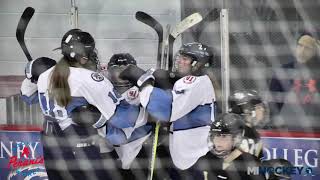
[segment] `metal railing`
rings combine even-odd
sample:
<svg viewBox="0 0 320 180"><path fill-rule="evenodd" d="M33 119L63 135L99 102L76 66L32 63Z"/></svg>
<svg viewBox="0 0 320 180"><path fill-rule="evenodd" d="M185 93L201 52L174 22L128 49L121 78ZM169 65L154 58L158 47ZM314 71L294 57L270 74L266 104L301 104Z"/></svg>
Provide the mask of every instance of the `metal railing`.
<svg viewBox="0 0 320 180"><path fill-rule="evenodd" d="M6 104L7 120L7 124L12 125L10 124L27 125L42 125L43 117L39 104L37 104L29 105L22 101L19 94L18 95L14 95L6 98Z"/></svg>

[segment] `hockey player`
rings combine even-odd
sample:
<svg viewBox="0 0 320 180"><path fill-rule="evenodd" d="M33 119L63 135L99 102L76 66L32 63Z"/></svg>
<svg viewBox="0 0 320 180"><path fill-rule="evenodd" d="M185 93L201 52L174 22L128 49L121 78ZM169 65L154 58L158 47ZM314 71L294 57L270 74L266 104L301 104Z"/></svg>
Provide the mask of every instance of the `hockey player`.
<svg viewBox="0 0 320 180"><path fill-rule="evenodd" d="M95 49L95 42L93 38L90 34L79 29L74 29L69 31L62 37L61 48L63 56L58 64L44 72L40 75L37 84L32 84L31 81L24 81L21 88L22 94L30 102L38 96L43 113L45 117L44 128L42 139L44 148L45 163L49 179L68 179L72 178L79 179L110 179L108 175L105 171L103 165L100 161L99 149L95 145L95 141L92 135L96 135L96 130L90 127L100 128L105 125L106 121L115 122L115 119L126 119L130 122L132 122L130 114L123 113L127 107L120 101L119 96L113 89L112 83L100 74L88 69L96 70L99 63ZM91 118L82 118L88 116L75 116L75 111L82 112L82 108L86 109L91 109L91 115L96 116ZM104 118L97 119L100 115L93 112L101 113ZM27 91L33 89L33 93Z"/></svg>
<svg viewBox="0 0 320 180"><path fill-rule="evenodd" d="M238 90L233 93L229 98L229 102L230 112L243 116L245 123L245 131L243 140L240 148L244 151L254 155L261 159L263 155L262 150L262 144L259 133L257 132L256 127L263 127L268 120L268 115L269 111L267 105L260 96L255 90Z"/></svg>
<svg viewBox="0 0 320 180"><path fill-rule="evenodd" d="M235 180L253 180L264 179L264 175L252 175L248 174L248 168L254 167L258 167L260 165L260 161L254 156L248 153L242 151L237 148L241 141L242 136L244 128L244 124L241 116L236 114L230 113L225 113L218 116L211 126L208 140L210 151L204 156L199 159L197 163L188 170L181 179L188 180L198 179L211 180L217 179L222 180L228 179Z"/></svg>
<svg viewBox="0 0 320 180"><path fill-rule="evenodd" d="M132 163L139 154L139 158L146 158L145 150L142 150L143 143L147 140L151 133L152 128L151 124L147 122L148 118L148 115L143 107L139 104L139 91L137 87L127 80L119 79L119 73L129 65L133 65L136 66L136 61L133 56L128 53L118 53L120 54L115 54L111 57L107 67L106 71L102 71L108 78L112 83L116 91L122 94L122 97L126 99L126 102L128 102L127 106L132 106L131 110L132 110L131 114L135 114L136 119L134 123L130 126L123 128L118 128L110 123L107 124L105 132L106 139L113 144L121 162L121 168L128 170L130 167L133 171L135 173L128 177L129 171L121 171L123 176L127 179L134 179L134 174L136 174L138 179L139 175L146 177L147 172L142 172L143 167L131 167ZM128 119L118 119L118 122L113 123L122 123Z"/></svg>
<svg viewBox="0 0 320 180"><path fill-rule="evenodd" d="M122 80L124 79L119 78L119 75L122 71L124 69L128 66L126 65L137 65L136 61L132 55L128 53L120 53L116 54L113 54L108 63L106 69L106 71L103 71L103 74L111 81L118 93L122 94L129 89L134 86L132 83L127 80Z"/></svg>
<svg viewBox="0 0 320 180"><path fill-rule="evenodd" d="M209 151L207 144L207 139L211 123L213 122L214 114L215 91L210 78L206 75L202 74L202 69L210 61L213 56L212 49L204 44L194 42L185 44L180 49L176 59L177 71L182 77L175 82L172 91L167 91L152 85L155 77L151 74L155 71L151 69L146 72L135 66L128 66L120 75L121 79L126 79L135 84L140 88L140 100L141 104L148 112L152 117L161 122L172 122L170 129L169 146L171 157L175 166L180 169L186 169L192 166L198 159Z"/></svg>

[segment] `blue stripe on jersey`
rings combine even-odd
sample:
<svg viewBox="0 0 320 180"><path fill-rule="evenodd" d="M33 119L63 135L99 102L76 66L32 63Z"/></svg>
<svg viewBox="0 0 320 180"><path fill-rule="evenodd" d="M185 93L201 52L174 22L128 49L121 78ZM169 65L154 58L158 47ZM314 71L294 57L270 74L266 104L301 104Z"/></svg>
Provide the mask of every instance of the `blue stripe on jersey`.
<svg viewBox="0 0 320 180"><path fill-rule="evenodd" d="M38 103L39 101L38 96L38 92L33 93L31 96L22 95L20 92L21 96L20 96L22 100L26 103L30 105L33 104Z"/></svg>
<svg viewBox="0 0 320 180"><path fill-rule="evenodd" d="M49 109L50 111L49 112L52 117L55 117L53 110L54 108L54 104L53 100L49 100Z"/></svg>
<svg viewBox="0 0 320 180"><path fill-rule="evenodd" d="M119 145L123 144L127 142L127 139L125 133L120 129L115 127L110 124L108 124L107 127L106 133L106 137L107 141L111 143L113 145Z"/></svg>
<svg viewBox="0 0 320 180"><path fill-rule="evenodd" d="M51 101L53 100L50 100L49 105L49 107L47 107L47 100L45 96L45 93L41 93L39 94L40 96L40 104L42 108L43 112L44 111L43 113L52 116L50 117L55 117L53 112L54 106L53 102ZM48 112L49 114L46 113Z"/></svg>
<svg viewBox="0 0 320 180"><path fill-rule="evenodd" d="M70 103L68 104L66 109L67 111L68 117L73 109L74 110L77 107L81 106L86 105L88 104L87 100L83 97L72 97L72 99ZM40 102L42 107L45 112L44 113L49 110L50 116L54 117L53 108L54 110L54 104L52 100L50 100L49 105L49 107L47 107L47 101L45 96L44 93L40 93Z"/></svg>
<svg viewBox="0 0 320 180"><path fill-rule="evenodd" d="M209 125L212 123L211 118L211 105L209 104L207 105L203 105L199 106L186 115L179 119L173 122L173 131L182 130L190 129L203 126Z"/></svg>
<svg viewBox="0 0 320 180"><path fill-rule="evenodd" d="M149 102L146 108L147 112L151 114L156 120L164 122L168 122L170 120L172 105L173 98L171 92L171 90L163 90L159 88L154 87L152 92L150 96Z"/></svg>
<svg viewBox="0 0 320 180"><path fill-rule="evenodd" d="M39 95L40 99L39 97L40 101L40 104L42 108L42 109L44 112L42 113L46 114L46 112L48 109L46 101L46 97L45 97L44 93L40 93Z"/></svg>
<svg viewBox="0 0 320 180"><path fill-rule="evenodd" d="M129 139L127 139L125 134L122 129L117 128L109 124L107 126L107 130L106 137L107 141L111 143L113 145L119 145L131 142L143 137L150 133L152 129L152 125L147 124L138 128L134 130Z"/></svg>
<svg viewBox="0 0 320 180"><path fill-rule="evenodd" d="M132 141L136 140L145 136L149 133L150 133L152 129L152 125L151 124L147 124L142 126L134 130L129 139L128 142L132 142Z"/></svg>
<svg viewBox="0 0 320 180"><path fill-rule="evenodd" d="M113 126L117 128L123 128L134 127L140 111L140 107L135 105L128 104L127 102L123 100L120 103L116 108L116 110L113 116L110 118L109 123Z"/></svg>

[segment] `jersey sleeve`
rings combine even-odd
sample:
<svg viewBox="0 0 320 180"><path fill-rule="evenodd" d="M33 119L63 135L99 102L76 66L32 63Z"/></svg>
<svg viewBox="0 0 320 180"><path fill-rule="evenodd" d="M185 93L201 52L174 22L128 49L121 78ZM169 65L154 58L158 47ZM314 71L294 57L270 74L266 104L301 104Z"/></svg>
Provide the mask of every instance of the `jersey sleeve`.
<svg viewBox="0 0 320 180"><path fill-rule="evenodd" d="M38 91L37 86L36 84L31 82L30 80L26 78L22 83L20 91L21 95L21 99L28 104L34 104L39 102L38 97Z"/></svg>
<svg viewBox="0 0 320 180"><path fill-rule="evenodd" d="M141 105L145 108L148 113L158 121L167 122L170 120L172 103L172 92L169 90L165 90L158 88L150 86L147 86L141 91L140 96Z"/></svg>
<svg viewBox="0 0 320 180"><path fill-rule="evenodd" d="M107 127L106 133L106 137L107 141L113 145L118 145L125 144L127 142L127 138L123 130L115 127L110 124L108 124Z"/></svg>
<svg viewBox="0 0 320 180"><path fill-rule="evenodd" d="M127 128L134 127L137 119L138 118L140 109L139 106L129 104L124 100L122 100L117 106L114 114L110 119L108 123L117 128Z"/></svg>
<svg viewBox="0 0 320 180"><path fill-rule="evenodd" d="M192 76L188 76L183 78L176 82L172 91L165 90L158 88L148 86L143 89L140 94L140 100L143 107L155 118L159 121L175 121L179 119L194 110L197 106L202 105L212 104L215 99L215 94L213 86L208 76L202 76L198 77Z"/></svg>
<svg viewBox="0 0 320 180"><path fill-rule="evenodd" d="M148 124L141 126L137 128L134 128L130 130L131 132L129 133L125 132L129 129L125 128L121 129L113 126L112 124L108 123L107 128L105 139L106 137L107 141L113 145L120 145L128 143L136 140L146 136L146 135L150 133L152 129L152 125Z"/></svg>

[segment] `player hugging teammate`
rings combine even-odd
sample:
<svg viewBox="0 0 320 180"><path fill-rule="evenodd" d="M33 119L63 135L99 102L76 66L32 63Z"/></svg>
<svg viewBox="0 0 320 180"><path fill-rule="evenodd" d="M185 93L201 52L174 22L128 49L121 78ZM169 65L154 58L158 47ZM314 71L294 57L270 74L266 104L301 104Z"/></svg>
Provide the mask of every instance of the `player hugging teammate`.
<svg viewBox="0 0 320 180"><path fill-rule="evenodd" d="M79 29L72 29L63 36L60 47L63 58L57 63L51 59L42 57L29 62L25 69L26 79L22 82L21 91L23 100L30 104L39 102L44 116L44 129L42 133L45 163L49 179L89 179L93 177L97 179L148 179L152 179L154 170L156 179L264 179L264 176L247 174L247 167L260 166L262 145L259 134L254 128L263 125L268 118L268 107L257 92L252 90L235 91L229 98L230 112L219 114L217 112L221 89L212 71L214 58L214 50L207 45L197 42L184 43L174 57L174 68L168 70L152 68L146 71L138 67L135 58L128 53L114 54L106 66L101 66L95 46L95 40L90 34ZM164 156L169 159L163 167L155 167L154 163L157 151L157 128L155 134L155 145L151 154L145 148L153 131L156 122L168 126L167 134L169 147L164 146L160 153L169 152ZM151 164L149 171L147 168L150 160ZM137 161L140 157L143 161ZM114 172L112 168L118 171Z"/></svg>

